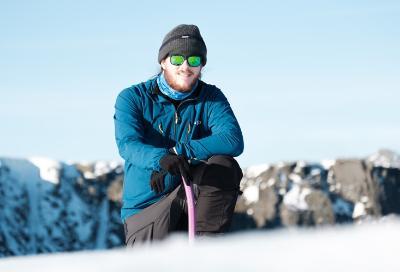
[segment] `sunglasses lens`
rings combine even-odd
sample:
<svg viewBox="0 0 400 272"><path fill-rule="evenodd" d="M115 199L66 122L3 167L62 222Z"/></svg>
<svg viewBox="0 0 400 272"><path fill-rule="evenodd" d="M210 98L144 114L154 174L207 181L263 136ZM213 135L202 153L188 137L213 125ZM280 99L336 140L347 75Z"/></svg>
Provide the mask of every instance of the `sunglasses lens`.
<svg viewBox="0 0 400 272"><path fill-rule="evenodd" d="M200 66L201 62L201 57L197 56L191 56L188 58L188 62L189 66L196 67Z"/></svg>
<svg viewBox="0 0 400 272"><path fill-rule="evenodd" d="M170 55L170 60L171 64L176 65L181 65L184 61L185 60L183 56L175 55L171 56Z"/></svg>

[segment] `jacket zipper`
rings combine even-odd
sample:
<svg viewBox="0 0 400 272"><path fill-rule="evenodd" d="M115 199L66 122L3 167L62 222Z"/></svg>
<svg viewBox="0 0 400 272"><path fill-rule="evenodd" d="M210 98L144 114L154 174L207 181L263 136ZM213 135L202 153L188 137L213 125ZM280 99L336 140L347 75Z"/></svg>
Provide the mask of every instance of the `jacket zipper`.
<svg viewBox="0 0 400 272"><path fill-rule="evenodd" d="M188 126L186 137L185 142L188 142L189 134L190 136L191 126L189 121Z"/></svg>
<svg viewBox="0 0 400 272"><path fill-rule="evenodd" d="M184 101L180 104L178 106L175 111L175 115L174 130L174 136L175 142L177 142L176 127L179 121L179 113L178 115L179 107L181 106L185 103L190 101L194 101L198 99L195 98L191 98L193 99L189 99Z"/></svg>
<svg viewBox="0 0 400 272"><path fill-rule="evenodd" d="M176 134L176 127L179 120L178 114L176 110L175 112L175 116L174 129L174 136L175 142L177 142L176 137L177 139Z"/></svg>
<svg viewBox="0 0 400 272"><path fill-rule="evenodd" d="M162 136L162 141L163 145L167 144L167 139L166 141L165 136L162 126L161 122L158 126L160 132Z"/></svg>

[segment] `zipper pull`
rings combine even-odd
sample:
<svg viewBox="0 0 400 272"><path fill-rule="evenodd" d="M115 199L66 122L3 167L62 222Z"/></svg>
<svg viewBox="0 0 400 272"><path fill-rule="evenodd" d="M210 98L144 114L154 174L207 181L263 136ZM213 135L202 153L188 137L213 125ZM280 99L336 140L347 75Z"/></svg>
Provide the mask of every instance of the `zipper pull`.
<svg viewBox="0 0 400 272"><path fill-rule="evenodd" d="M177 112L175 112L175 124L178 124L179 120L179 117Z"/></svg>
<svg viewBox="0 0 400 272"><path fill-rule="evenodd" d="M160 131L163 136L164 134L161 123L160 122L159 126L158 126Z"/></svg>
<svg viewBox="0 0 400 272"><path fill-rule="evenodd" d="M188 130L187 133L189 134L191 130L191 126L189 122L188 126Z"/></svg>

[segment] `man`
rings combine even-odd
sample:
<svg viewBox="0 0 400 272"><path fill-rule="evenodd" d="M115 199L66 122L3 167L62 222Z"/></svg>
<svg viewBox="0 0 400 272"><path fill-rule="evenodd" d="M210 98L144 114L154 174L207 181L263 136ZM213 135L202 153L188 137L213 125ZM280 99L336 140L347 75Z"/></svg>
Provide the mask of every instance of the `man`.
<svg viewBox="0 0 400 272"><path fill-rule="evenodd" d="M120 155L125 161L121 216L125 229L126 246L130 247L140 242L148 242L165 238L170 232L187 229L187 206L181 176L193 184L195 191L196 223L197 235L213 235L228 232L239 191L239 184L243 174L235 158L243 152L244 145L241 129L227 100L221 90L200 80L201 71L207 61L207 49L197 25L178 25L166 35L159 50L158 59L162 70L158 76L149 80L122 90L116 99L114 119L116 141Z"/></svg>

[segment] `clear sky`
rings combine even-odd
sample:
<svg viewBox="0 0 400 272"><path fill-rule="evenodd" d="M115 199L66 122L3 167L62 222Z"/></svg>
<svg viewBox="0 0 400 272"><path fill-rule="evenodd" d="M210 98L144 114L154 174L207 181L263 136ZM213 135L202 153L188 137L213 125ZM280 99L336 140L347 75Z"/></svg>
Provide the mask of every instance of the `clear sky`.
<svg viewBox="0 0 400 272"><path fill-rule="evenodd" d="M23 157L42 156L63 160L120 160L115 143L113 118L115 98L122 89L150 78L158 71L157 54L164 35L175 26L182 23L198 25L208 48L208 61L203 71L203 80L221 88L228 98L241 126L245 139L245 151L238 159L242 166L271 162L302 159L314 161L326 158L349 157L363 157L385 147L400 152L400 1L378 1L322 1L152 1L3 1L0 6L0 156Z"/></svg>

